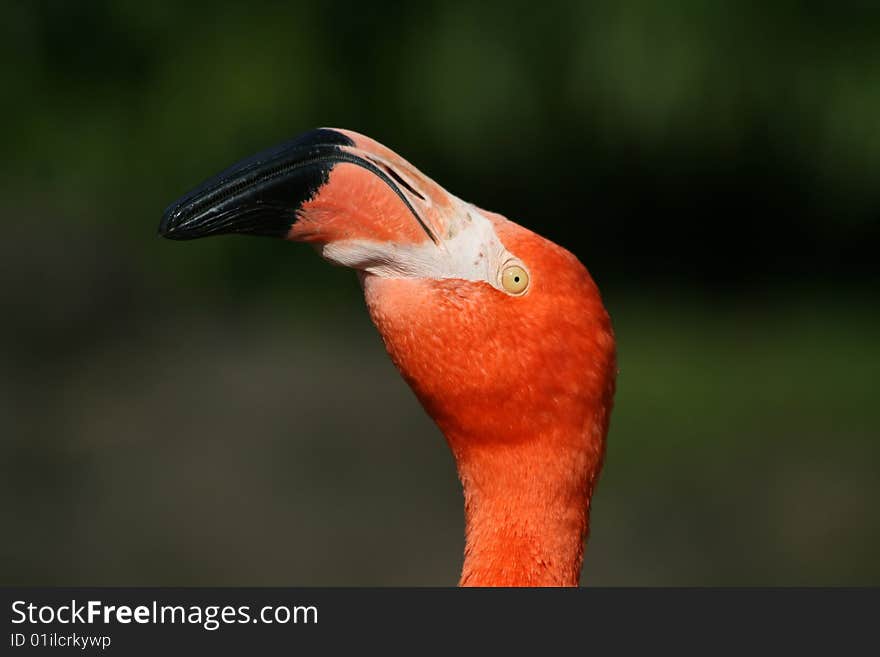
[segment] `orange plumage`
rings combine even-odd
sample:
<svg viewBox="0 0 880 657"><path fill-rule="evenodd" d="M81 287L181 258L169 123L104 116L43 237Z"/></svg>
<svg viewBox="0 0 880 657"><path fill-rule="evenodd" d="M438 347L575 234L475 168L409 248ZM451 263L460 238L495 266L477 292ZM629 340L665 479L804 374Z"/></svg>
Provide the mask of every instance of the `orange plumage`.
<svg viewBox="0 0 880 657"><path fill-rule="evenodd" d="M592 493L601 468L615 385L615 345L611 324L595 283L578 259L563 248L506 219L457 199L387 148L356 133L334 130L310 132L269 158L257 156L213 180L167 211L162 234L183 239L221 232L266 233L277 226L279 236L315 244L327 260L358 270L369 312L396 366L445 436L455 458L465 497L466 542L461 584L480 586L575 586L579 582ZM288 224L266 213L266 207L283 207L286 198L290 209ZM509 270L523 275L526 288L510 288L502 274Z"/></svg>
<svg viewBox="0 0 880 657"><path fill-rule="evenodd" d="M568 251L496 215L493 219L502 241L531 267L531 290L523 298L511 297L483 283L453 280L366 278L364 288L370 315L381 334L391 358L445 436L454 454L464 489L467 527L466 557L461 582L466 585L576 585L579 578L591 493L601 465L614 388L615 358L613 333L597 289L584 267Z"/></svg>

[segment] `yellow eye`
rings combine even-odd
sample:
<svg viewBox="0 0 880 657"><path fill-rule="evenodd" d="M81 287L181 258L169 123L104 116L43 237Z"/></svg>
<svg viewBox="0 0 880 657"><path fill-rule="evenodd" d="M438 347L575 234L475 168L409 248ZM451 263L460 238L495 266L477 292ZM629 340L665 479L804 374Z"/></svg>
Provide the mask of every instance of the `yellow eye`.
<svg viewBox="0 0 880 657"><path fill-rule="evenodd" d="M518 295L523 293L527 290L529 283L529 274L521 267L516 265L512 265L505 268L502 273L501 279L501 283L504 290L511 294Z"/></svg>

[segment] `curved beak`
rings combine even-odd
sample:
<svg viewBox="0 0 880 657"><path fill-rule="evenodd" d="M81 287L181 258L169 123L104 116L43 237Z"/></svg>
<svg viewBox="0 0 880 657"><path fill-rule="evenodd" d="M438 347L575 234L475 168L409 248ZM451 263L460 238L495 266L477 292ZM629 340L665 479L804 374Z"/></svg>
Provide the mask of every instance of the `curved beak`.
<svg viewBox="0 0 880 657"><path fill-rule="evenodd" d="M401 158L375 141L353 132L322 128L311 131L239 162L206 181L167 208L159 227L159 235L170 239L186 240L231 233L268 236L326 244L337 240L366 237L404 243L419 243L429 240L439 245L454 198Z"/></svg>
<svg viewBox="0 0 880 657"><path fill-rule="evenodd" d="M158 233L170 239L185 240L231 233L270 236L315 244L325 260L369 274L398 277L453 278L494 283L498 269L509 255L497 236L492 222L504 220L499 215L491 220L477 208L453 196L392 151L372 139L350 131L321 128L243 160L210 179L166 209Z"/></svg>

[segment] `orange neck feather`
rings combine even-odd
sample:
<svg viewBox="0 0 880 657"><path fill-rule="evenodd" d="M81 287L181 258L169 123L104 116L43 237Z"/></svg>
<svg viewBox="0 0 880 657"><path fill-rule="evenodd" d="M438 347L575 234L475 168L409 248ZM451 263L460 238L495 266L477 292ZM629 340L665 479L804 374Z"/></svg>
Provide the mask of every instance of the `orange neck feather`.
<svg viewBox="0 0 880 657"><path fill-rule="evenodd" d="M599 469L600 454L549 449L544 441L537 440L502 446L497 444L469 449L454 437L450 437L464 490L466 530L465 560L460 584L464 586L577 586L582 565L584 541L588 530L589 505L595 476Z"/></svg>
<svg viewBox="0 0 880 657"><path fill-rule="evenodd" d="M613 331L597 290L583 266L569 253L511 224L521 237L508 236L508 242L532 269L531 292L520 298L510 297L481 282L363 277L366 304L393 361L445 436L455 457L465 496L466 546L461 584L479 586L578 585L592 492L601 467L613 396L616 369Z"/></svg>

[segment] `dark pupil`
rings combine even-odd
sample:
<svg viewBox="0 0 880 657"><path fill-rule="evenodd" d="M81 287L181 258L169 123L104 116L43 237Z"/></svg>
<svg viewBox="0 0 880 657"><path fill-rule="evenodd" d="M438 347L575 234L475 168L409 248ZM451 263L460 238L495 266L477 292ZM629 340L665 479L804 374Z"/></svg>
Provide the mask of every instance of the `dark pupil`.
<svg viewBox="0 0 880 657"><path fill-rule="evenodd" d="M514 279L514 282L518 283L520 280L520 279L517 275Z"/></svg>

